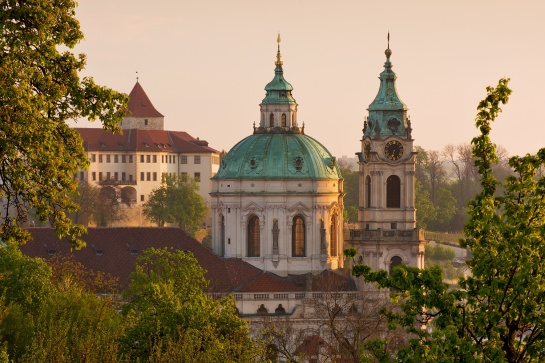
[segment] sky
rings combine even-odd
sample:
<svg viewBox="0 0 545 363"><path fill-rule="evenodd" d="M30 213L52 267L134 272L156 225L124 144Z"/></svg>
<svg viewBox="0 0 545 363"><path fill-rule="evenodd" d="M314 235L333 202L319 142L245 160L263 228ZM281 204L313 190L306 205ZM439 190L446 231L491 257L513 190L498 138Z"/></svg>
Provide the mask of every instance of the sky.
<svg viewBox="0 0 545 363"><path fill-rule="evenodd" d="M75 52L87 54L87 66L81 75L93 77L97 83L128 94L136 82L136 76L157 110L165 116L165 130L182 130L207 141L212 148L226 151L253 131L253 122L259 123L259 105L265 95L264 87L274 76L277 33L281 34L281 49L285 77L294 87L293 95L298 104L298 121L305 124L305 133L320 141L337 157L352 156L361 149L362 128L368 107L376 95L379 87L378 77L383 68L388 31L398 94L409 109L415 143L427 150L442 150L446 144L469 143L477 133L474 122L478 102L486 96L486 86L495 86L500 78L508 76L513 93L503 112L493 125L492 140L514 154L534 153L545 145L545 118L543 114L545 103L545 48L543 42L545 35L545 0L388 0L289 0L264 1L259 0L80 0L76 12L86 39L75 48ZM79 121L78 127L101 127L98 123Z"/></svg>

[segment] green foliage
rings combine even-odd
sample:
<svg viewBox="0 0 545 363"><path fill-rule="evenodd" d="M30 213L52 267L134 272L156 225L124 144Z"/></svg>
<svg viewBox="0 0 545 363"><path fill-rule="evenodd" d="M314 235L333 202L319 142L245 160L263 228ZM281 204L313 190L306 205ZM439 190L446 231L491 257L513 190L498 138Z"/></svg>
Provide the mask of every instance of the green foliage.
<svg viewBox="0 0 545 363"><path fill-rule="evenodd" d="M422 270L402 265L395 269L390 277L385 271L372 271L368 266L356 266L353 274L365 276L366 280L376 282L382 287L396 287L394 295L402 299L401 312L386 312L390 324L403 326L413 337L408 346L398 350L395 361L415 362L442 361L481 362L536 362L545 360L545 318L542 313L545 309L545 243L545 177L539 173L545 165L545 148L536 154L510 158L509 163L515 174L502 183L495 176L494 165L497 161L496 148L489 138L491 125L501 110L500 105L506 103L511 92L506 79L501 79L496 88L487 87L487 97L479 103L476 125L481 134L472 140L472 154L482 189L468 205L469 220L464 229L465 238L460 245L472 250L472 258L468 263L473 276L459 279L460 290L449 289L442 279L441 270L436 266ZM497 194L498 188L503 188L504 194ZM432 330L420 329L425 325Z"/></svg>
<svg viewBox="0 0 545 363"><path fill-rule="evenodd" d="M425 258L434 261L448 261L452 260L455 256L455 251L451 248L443 246L439 244L432 245L428 244L425 249Z"/></svg>
<svg viewBox="0 0 545 363"><path fill-rule="evenodd" d="M355 248L351 247L350 248L346 248L344 251L344 255L349 258L353 259L357 253L357 250Z"/></svg>
<svg viewBox="0 0 545 363"><path fill-rule="evenodd" d="M446 172L442 164L443 163L438 152L434 151L427 151L417 145L416 149L417 153L416 173L415 199L417 218L417 227L425 229L440 230L450 230L452 227L451 219L455 216L456 210L456 200L452 195L449 189L449 184Z"/></svg>
<svg viewBox="0 0 545 363"><path fill-rule="evenodd" d="M178 176L165 176L162 185L151 192L149 201L144 204L144 214L152 221L163 227L165 223L176 223L189 234L192 235L199 229L204 218L207 210L204 200L198 193L198 184L186 174Z"/></svg>
<svg viewBox="0 0 545 363"><path fill-rule="evenodd" d="M143 360L157 361L166 360L165 355L170 361L207 362L238 362L253 361L258 352L250 339L246 337L248 330L247 323L238 317L233 298L229 297L217 301L210 298L202 291L207 285L203 270L191 254L186 252L151 248L138 257L136 271L131 275L132 282L124 296L130 301L123 306L123 313L128 323L122 342L122 352L132 360Z"/></svg>
<svg viewBox="0 0 545 363"><path fill-rule="evenodd" d="M120 315L116 311L112 301L98 298L95 293L88 292L76 284L58 284L53 282L53 274L50 268L43 260L22 255L17 247L0 248L0 344L0 356L4 355L15 361L32 361L71 362L84 360L89 362L117 361L117 336L122 328ZM66 282L75 275L82 276L86 275L86 270L65 269L57 272L58 280Z"/></svg>
<svg viewBox="0 0 545 363"><path fill-rule="evenodd" d="M34 210L41 221L49 221L60 237L71 236L72 247L81 247L85 243L79 238L84 232L84 228L71 222L65 212L76 208L70 197L77 184L72 175L88 164L80 136L65 121L86 117L92 120L99 119L105 129L115 130L124 113L127 101L127 96L95 84L92 78L80 79L79 74L85 67L85 55L76 56L69 51L84 37L75 16L75 0L36 0L20 2L10 0L0 3L0 47L2 54L0 61L0 146L1 153L0 193L7 207L3 212L0 238L9 243L24 243L30 236L21 226L26 221L29 211Z"/></svg>
<svg viewBox="0 0 545 363"><path fill-rule="evenodd" d="M344 179L344 184L343 182L345 196L344 197L344 222L357 222L358 217L359 195L359 174L357 171L353 171L349 168L341 168L341 173Z"/></svg>

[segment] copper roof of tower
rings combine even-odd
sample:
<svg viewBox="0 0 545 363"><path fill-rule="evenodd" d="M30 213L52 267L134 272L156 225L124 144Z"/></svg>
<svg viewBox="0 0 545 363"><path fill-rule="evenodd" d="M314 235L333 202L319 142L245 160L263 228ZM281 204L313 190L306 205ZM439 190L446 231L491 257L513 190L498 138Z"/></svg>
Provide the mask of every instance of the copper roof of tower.
<svg viewBox="0 0 545 363"><path fill-rule="evenodd" d="M137 81L129 95L129 99L128 108L130 112L130 116L137 117L164 117L161 113L157 111L146 94L141 85L138 81Z"/></svg>

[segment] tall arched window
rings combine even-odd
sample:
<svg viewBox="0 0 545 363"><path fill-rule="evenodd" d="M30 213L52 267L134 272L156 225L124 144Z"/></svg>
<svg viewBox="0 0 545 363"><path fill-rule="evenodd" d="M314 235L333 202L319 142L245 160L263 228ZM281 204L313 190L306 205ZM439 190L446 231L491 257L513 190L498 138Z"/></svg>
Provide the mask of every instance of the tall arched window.
<svg viewBox="0 0 545 363"><path fill-rule="evenodd" d="M402 258L398 256L393 256L390 261L390 264L389 273L392 274L393 268L397 266L402 264Z"/></svg>
<svg viewBox="0 0 545 363"><path fill-rule="evenodd" d="M286 115L284 112L281 117L281 123L282 127L286 127Z"/></svg>
<svg viewBox="0 0 545 363"><path fill-rule="evenodd" d="M270 127L274 127L274 115L272 112L270 115Z"/></svg>
<svg viewBox="0 0 545 363"><path fill-rule="evenodd" d="M386 208L400 208L400 193L401 195L400 181L399 177L395 176L396 175L392 175L388 177L386 185L387 192L386 195Z"/></svg>
<svg viewBox="0 0 545 363"><path fill-rule="evenodd" d="M260 229L259 218L256 216L251 216L248 221L248 225L247 244L248 257L260 257Z"/></svg>
<svg viewBox="0 0 545 363"><path fill-rule="evenodd" d="M366 179L366 206L367 208L371 208L371 180L370 176L367 176Z"/></svg>
<svg viewBox="0 0 545 363"><path fill-rule="evenodd" d="M293 218L292 233L292 257L305 257L305 244L306 240L305 231L305 224L304 219L300 216L296 216Z"/></svg>
<svg viewBox="0 0 545 363"><path fill-rule="evenodd" d="M225 242L226 244L225 237L225 218L222 214L221 219L221 256L224 257L225 257Z"/></svg>
<svg viewBox="0 0 545 363"><path fill-rule="evenodd" d="M337 246L338 240L337 235L338 231L337 224L337 216L338 215L334 214L331 219L330 234L330 255L333 256L337 256Z"/></svg>

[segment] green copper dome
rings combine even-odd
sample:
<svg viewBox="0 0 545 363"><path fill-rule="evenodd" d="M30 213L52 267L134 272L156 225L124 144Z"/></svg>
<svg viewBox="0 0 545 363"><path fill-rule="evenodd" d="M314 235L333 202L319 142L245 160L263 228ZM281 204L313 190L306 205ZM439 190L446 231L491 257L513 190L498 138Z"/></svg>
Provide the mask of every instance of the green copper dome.
<svg viewBox="0 0 545 363"><path fill-rule="evenodd" d="M314 139L304 134L288 133L255 133L236 144L222 160L219 171L212 179L340 179L341 175L335 159L325 147Z"/></svg>
<svg viewBox="0 0 545 363"><path fill-rule="evenodd" d="M276 66L275 71L275 75L272 81L268 83L265 87L266 92L266 97L263 99L262 104L297 104L291 93L293 87L290 83L286 81L283 75L283 67L282 69L283 62L279 59L281 59L280 48L278 48L277 55L277 60L275 63Z"/></svg>

